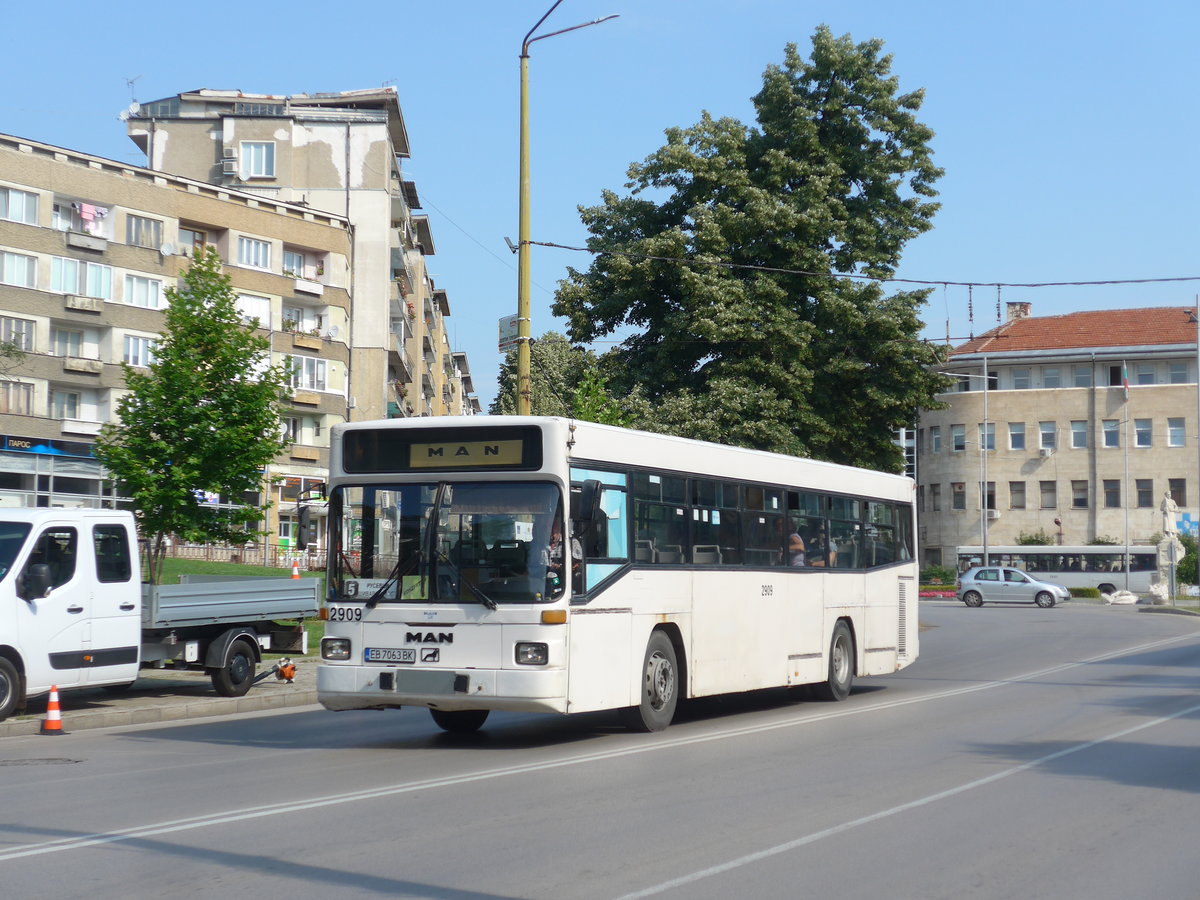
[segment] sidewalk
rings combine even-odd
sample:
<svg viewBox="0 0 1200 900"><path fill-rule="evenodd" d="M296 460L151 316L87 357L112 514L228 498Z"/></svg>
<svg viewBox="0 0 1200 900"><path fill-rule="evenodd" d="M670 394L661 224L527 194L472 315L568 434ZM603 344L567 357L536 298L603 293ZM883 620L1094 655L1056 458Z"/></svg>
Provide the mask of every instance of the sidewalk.
<svg viewBox="0 0 1200 900"><path fill-rule="evenodd" d="M165 722L316 704L316 671L320 656L292 657L297 666L296 676L292 684L277 680L273 673L251 687L245 696L234 698L219 697L206 673L163 669L142 669L137 681L124 692L111 692L99 687L59 691L63 731L68 734L74 731L113 726ZM0 722L0 737L39 733L46 710L48 695L31 700L25 715L15 715ZM271 655L256 668L257 675L268 671L281 657Z"/></svg>

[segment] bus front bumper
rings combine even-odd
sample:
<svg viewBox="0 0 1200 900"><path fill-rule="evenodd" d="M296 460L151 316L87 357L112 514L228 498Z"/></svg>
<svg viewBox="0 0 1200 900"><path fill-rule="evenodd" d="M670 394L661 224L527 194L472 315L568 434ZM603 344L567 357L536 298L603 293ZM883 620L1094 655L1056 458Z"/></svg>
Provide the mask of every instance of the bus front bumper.
<svg viewBox="0 0 1200 900"><path fill-rule="evenodd" d="M543 668L524 670L471 669L460 671L449 669L432 669L345 665L320 665L317 669L318 701L328 710L399 708L403 706L423 706L446 710L467 709L488 709L539 712L566 712L567 676L563 668Z"/></svg>

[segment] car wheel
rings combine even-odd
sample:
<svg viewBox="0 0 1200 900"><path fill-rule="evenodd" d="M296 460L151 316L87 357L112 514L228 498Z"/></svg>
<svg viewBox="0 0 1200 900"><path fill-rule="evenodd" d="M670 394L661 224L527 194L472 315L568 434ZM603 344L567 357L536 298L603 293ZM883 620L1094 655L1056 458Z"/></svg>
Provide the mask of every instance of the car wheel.
<svg viewBox="0 0 1200 900"><path fill-rule="evenodd" d="M973 591L968 591L963 596L963 601L966 606L971 607L979 607L983 605L983 599L980 593Z"/></svg>
<svg viewBox="0 0 1200 900"><path fill-rule="evenodd" d="M21 700L21 679L16 667L6 658L0 657L0 720L5 719L15 711Z"/></svg>
<svg viewBox="0 0 1200 900"><path fill-rule="evenodd" d="M1036 595L1035 600L1038 607L1045 608L1052 608L1055 604L1055 598L1049 591L1041 591Z"/></svg>

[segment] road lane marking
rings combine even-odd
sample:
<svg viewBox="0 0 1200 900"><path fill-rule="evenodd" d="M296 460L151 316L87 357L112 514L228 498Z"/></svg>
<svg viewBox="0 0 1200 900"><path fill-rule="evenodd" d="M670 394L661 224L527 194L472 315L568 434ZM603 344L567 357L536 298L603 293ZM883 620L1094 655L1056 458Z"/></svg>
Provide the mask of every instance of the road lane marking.
<svg viewBox="0 0 1200 900"><path fill-rule="evenodd" d="M620 896L617 900L637 900L659 894L750 865L848 831L932 804L1002 780L1061 758L1105 744L1199 711L1200 703L1175 713L1117 731L1103 737L1075 745L982 778L865 816L768 848L649 887Z"/></svg>
<svg viewBox="0 0 1200 900"><path fill-rule="evenodd" d="M1059 664L1020 675L917 696L840 708L821 713L695 735L661 739L620 748L544 761L312 798L308 800L248 807L108 832L88 834L23 845L0 851L0 861L74 850L279 815L538 772L736 738L790 728L960 696L1032 680L1058 672L1195 638L1190 635L1157 640L1067 663ZM797 846L933 800L928 798L838 827L781 847ZM933 797L938 799L1030 767L1035 762ZM1158 721L1165 721L1192 711L1199 706ZM1042 762L1065 754L1071 750L1045 757ZM784 850L773 849L759 852L767 855Z"/></svg>

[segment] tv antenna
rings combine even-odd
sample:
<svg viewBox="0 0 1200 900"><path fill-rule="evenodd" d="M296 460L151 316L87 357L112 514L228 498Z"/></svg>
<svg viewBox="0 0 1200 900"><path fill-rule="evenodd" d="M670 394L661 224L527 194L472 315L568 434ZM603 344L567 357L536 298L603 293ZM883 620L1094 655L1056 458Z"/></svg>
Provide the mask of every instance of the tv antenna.
<svg viewBox="0 0 1200 900"><path fill-rule="evenodd" d="M144 76L140 75L132 78L126 78L125 80L131 95L131 102L136 102L136 98L134 90L134 85L137 80Z"/></svg>

